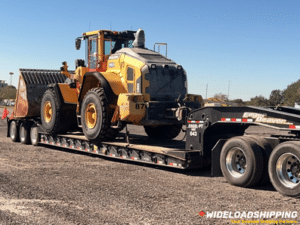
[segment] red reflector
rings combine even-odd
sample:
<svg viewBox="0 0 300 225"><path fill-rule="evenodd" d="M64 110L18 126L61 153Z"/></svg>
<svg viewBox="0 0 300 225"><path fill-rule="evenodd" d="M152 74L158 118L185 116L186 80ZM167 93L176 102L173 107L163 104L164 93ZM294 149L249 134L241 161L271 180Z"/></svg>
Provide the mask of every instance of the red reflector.
<svg viewBox="0 0 300 225"><path fill-rule="evenodd" d="M169 163L169 165L173 166L173 163Z"/></svg>
<svg viewBox="0 0 300 225"><path fill-rule="evenodd" d="M296 126L294 125L289 125L289 129L296 129Z"/></svg>
<svg viewBox="0 0 300 225"><path fill-rule="evenodd" d="M247 122L247 119L242 119L242 122Z"/></svg>
<svg viewBox="0 0 300 225"><path fill-rule="evenodd" d="M231 118L231 121L236 122L236 118Z"/></svg>
<svg viewBox="0 0 300 225"><path fill-rule="evenodd" d="M191 121L189 120L186 122L191 123Z"/></svg>
<svg viewBox="0 0 300 225"><path fill-rule="evenodd" d="M132 157L130 158L133 160L136 158Z"/></svg>
<svg viewBox="0 0 300 225"><path fill-rule="evenodd" d="M200 121L196 121L196 123L200 123Z"/></svg>
<svg viewBox="0 0 300 225"><path fill-rule="evenodd" d="M226 121L226 118L221 118L221 121Z"/></svg>

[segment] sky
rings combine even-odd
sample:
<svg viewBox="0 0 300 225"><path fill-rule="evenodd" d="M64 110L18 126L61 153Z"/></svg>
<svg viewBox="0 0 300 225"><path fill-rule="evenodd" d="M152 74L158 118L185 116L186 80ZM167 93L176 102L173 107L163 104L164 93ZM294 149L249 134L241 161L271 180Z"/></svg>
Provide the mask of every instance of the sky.
<svg viewBox="0 0 300 225"><path fill-rule="evenodd" d="M12 77L12 85L18 85L19 68L42 69L60 69L62 61L67 61L70 69L75 69L75 59L85 59L84 47L79 51L75 49L75 38L80 37L84 32L101 29L110 29L118 31L144 29L146 37L146 47L152 50L155 42L164 42L168 44L168 57L184 67L187 73L188 79L188 92L194 94L200 94L206 99L218 93L229 94L229 99L242 99L246 101L253 97L261 95L268 98L272 90L278 89L283 90L290 84L300 79L300 47L299 43L300 37L300 1L294 0L177 0L170 1L162 0L141 1L143 0L119 1L83 0L53 0L49 1L39 0L8 0L1 1L0 14L0 79L10 83L10 72L15 73Z"/></svg>

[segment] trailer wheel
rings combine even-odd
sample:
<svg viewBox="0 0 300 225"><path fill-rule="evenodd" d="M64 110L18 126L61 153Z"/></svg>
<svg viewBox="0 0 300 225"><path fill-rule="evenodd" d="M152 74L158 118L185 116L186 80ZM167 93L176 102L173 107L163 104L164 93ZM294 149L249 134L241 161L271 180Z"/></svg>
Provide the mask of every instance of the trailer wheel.
<svg viewBox="0 0 300 225"><path fill-rule="evenodd" d="M31 127L30 132L30 136L31 144L34 146L38 146L39 144L39 132L38 128L36 124L33 124Z"/></svg>
<svg viewBox="0 0 300 225"><path fill-rule="evenodd" d="M291 141L278 144L271 154L269 161L269 174L271 182L276 190L280 193L287 196L294 197L300 197L300 142L294 142Z"/></svg>
<svg viewBox="0 0 300 225"><path fill-rule="evenodd" d="M14 142L18 142L19 140L19 127L17 121L12 121L10 124L9 131L11 140Z"/></svg>
<svg viewBox="0 0 300 225"><path fill-rule="evenodd" d="M90 140L113 140L118 134L120 130L111 128L111 122L112 112L110 112L109 105L106 99L103 88L94 88L90 90L85 96L82 103L81 112L81 117L82 129L84 133L85 137L86 137Z"/></svg>
<svg viewBox="0 0 300 225"><path fill-rule="evenodd" d="M268 172L268 161L272 151L273 150L271 146L267 140L260 136L250 135L252 136L248 136L253 139L259 146L260 147L263 158L263 171L262 176L258 183L261 184L266 184L270 182L270 180Z"/></svg>
<svg viewBox="0 0 300 225"><path fill-rule="evenodd" d="M181 131L182 127L182 125L180 124L172 124L174 125L170 125L152 126L144 126L144 129L147 134L150 138L163 139L172 139L177 137Z"/></svg>
<svg viewBox="0 0 300 225"><path fill-rule="evenodd" d="M30 142L30 123L24 122L22 122L19 129L20 142L23 144L29 144Z"/></svg>
<svg viewBox="0 0 300 225"><path fill-rule="evenodd" d="M62 110L59 110L58 101L57 97L55 93L52 89L48 89L44 94L42 99L41 106L41 120L43 129L48 133L53 134L62 133L69 129L67 128L69 127L67 122L68 118L65 118Z"/></svg>
<svg viewBox="0 0 300 225"><path fill-rule="evenodd" d="M262 154L260 149L258 145L249 137L235 137L228 140L224 145L221 152L220 159L220 164L222 172L224 176L230 184L237 186L246 187L254 186L261 179L263 171L263 165Z"/></svg>

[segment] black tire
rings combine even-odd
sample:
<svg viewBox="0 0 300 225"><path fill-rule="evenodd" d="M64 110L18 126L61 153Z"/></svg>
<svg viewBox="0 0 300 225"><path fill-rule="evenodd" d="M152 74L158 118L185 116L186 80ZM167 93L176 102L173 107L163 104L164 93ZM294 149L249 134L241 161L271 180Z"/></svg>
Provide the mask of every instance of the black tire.
<svg viewBox="0 0 300 225"><path fill-rule="evenodd" d="M269 158L273 149L272 148L269 142L264 138L260 136L250 135L248 136L253 139L259 146L261 150L263 158L263 171L262 176L258 183L259 184L266 184L270 182L270 180L268 170L268 164Z"/></svg>
<svg viewBox="0 0 300 225"><path fill-rule="evenodd" d="M39 144L39 130L36 124L33 124L31 127L30 132L30 136L31 144L34 146L38 146Z"/></svg>
<svg viewBox="0 0 300 225"><path fill-rule="evenodd" d="M22 144L30 144L30 132L31 124L26 122L22 122L20 125L19 129L19 133L20 141Z"/></svg>
<svg viewBox="0 0 300 225"><path fill-rule="evenodd" d="M86 138L90 140L100 140L102 141L115 139L120 130L111 128L111 120L113 113L111 109L110 111L109 105L106 99L103 88L94 88L90 90L85 96L82 103L81 112L81 119L82 129ZM89 116L93 115L94 119Z"/></svg>
<svg viewBox="0 0 300 225"><path fill-rule="evenodd" d="M271 154L269 161L269 174L271 182L276 190L283 195L291 197L300 197L300 142L289 141L282 143L275 147Z"/></svg>
<svg viewBox="0 0 300 225"><path fill-rule="evenodd" d="M175 124L171 125L167 125L153 126L144 126L144 129L147 134L150 138L163 139L173 139L177 137L181 131L182 127L182 125L180 124Z"/></svg>
<svg viewBox="0 0 300 225"><path fill-rule="evenodd" d="M13 142L19 142L19 127L17 121L12 121L10 124L9 131L10 137Z"/></svg>
<svg viewBox="0 0 300 225"><path fill-rule="evenodd" d="M69 127L68 121L69 121L66 115L67 111L64 112L59 106L57 97L53 89L48 89L44 94L42 99L41 106L41 120L43 129L48 133L53 134L63 133L67 131ZM51 113L48 113L49 109L49 107L51 108ZM50 106L47 108L47 105Z"/></svg>
<svg viewBox="0 0 300 225"><path fill-rule="evenodd" d="M263 172L263 157L260 148L250 137L241 136L229 139L224 145L221 152L220 159L220 164L222 172L227 181L231 184L237 186L245 187L249 187L253 186L258 183L262 176Z"/></svg>

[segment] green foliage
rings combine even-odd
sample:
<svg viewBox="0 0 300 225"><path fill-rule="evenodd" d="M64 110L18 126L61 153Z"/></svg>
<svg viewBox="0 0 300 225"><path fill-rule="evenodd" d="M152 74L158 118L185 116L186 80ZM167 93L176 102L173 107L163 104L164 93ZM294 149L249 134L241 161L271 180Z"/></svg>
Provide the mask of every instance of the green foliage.
<svg viewBox="0 0 300 225"><path fill-rule="evenodd" d="M263 95L258 95L260 96L257 96L253 98L251 98L251 99L248 103L247 101L247 105L252 106L259 106L263 107L265 106L269 106L270 104L269 100L262 96Z"/></svg>
<svg viewBox="0 0 300 225"><path fill-rule="evenodd" d="M7 99L15 99L16 97L16 88L13 86L9 86L11 85L7 86L2 88L0 88L0 100Z"/></svg>
<svg viewBox="0 0 300 225"><path fill-rule="evenodd" d="M298 81L291 83L293 84L288 85L286 89L283 92L284 104L293 107L297 102L299 105L300 101L300 78Z"/></svg>
<svg viewBox="0 0 300 225"><path fill-rule="evenodd" d="M282 91L281 91L277 89L278 90L273 90L270 95L269 100L270 106L276 106L280 104L281 104L281 103L283 100L283 96Z"/></svg>
<svg viewBox="0 0 300 225"><path fill-rule="evenodd" d="M237 106L244 106L247 104L241 99L236 99L231 102L233 102L237 104Z"/></svg>

